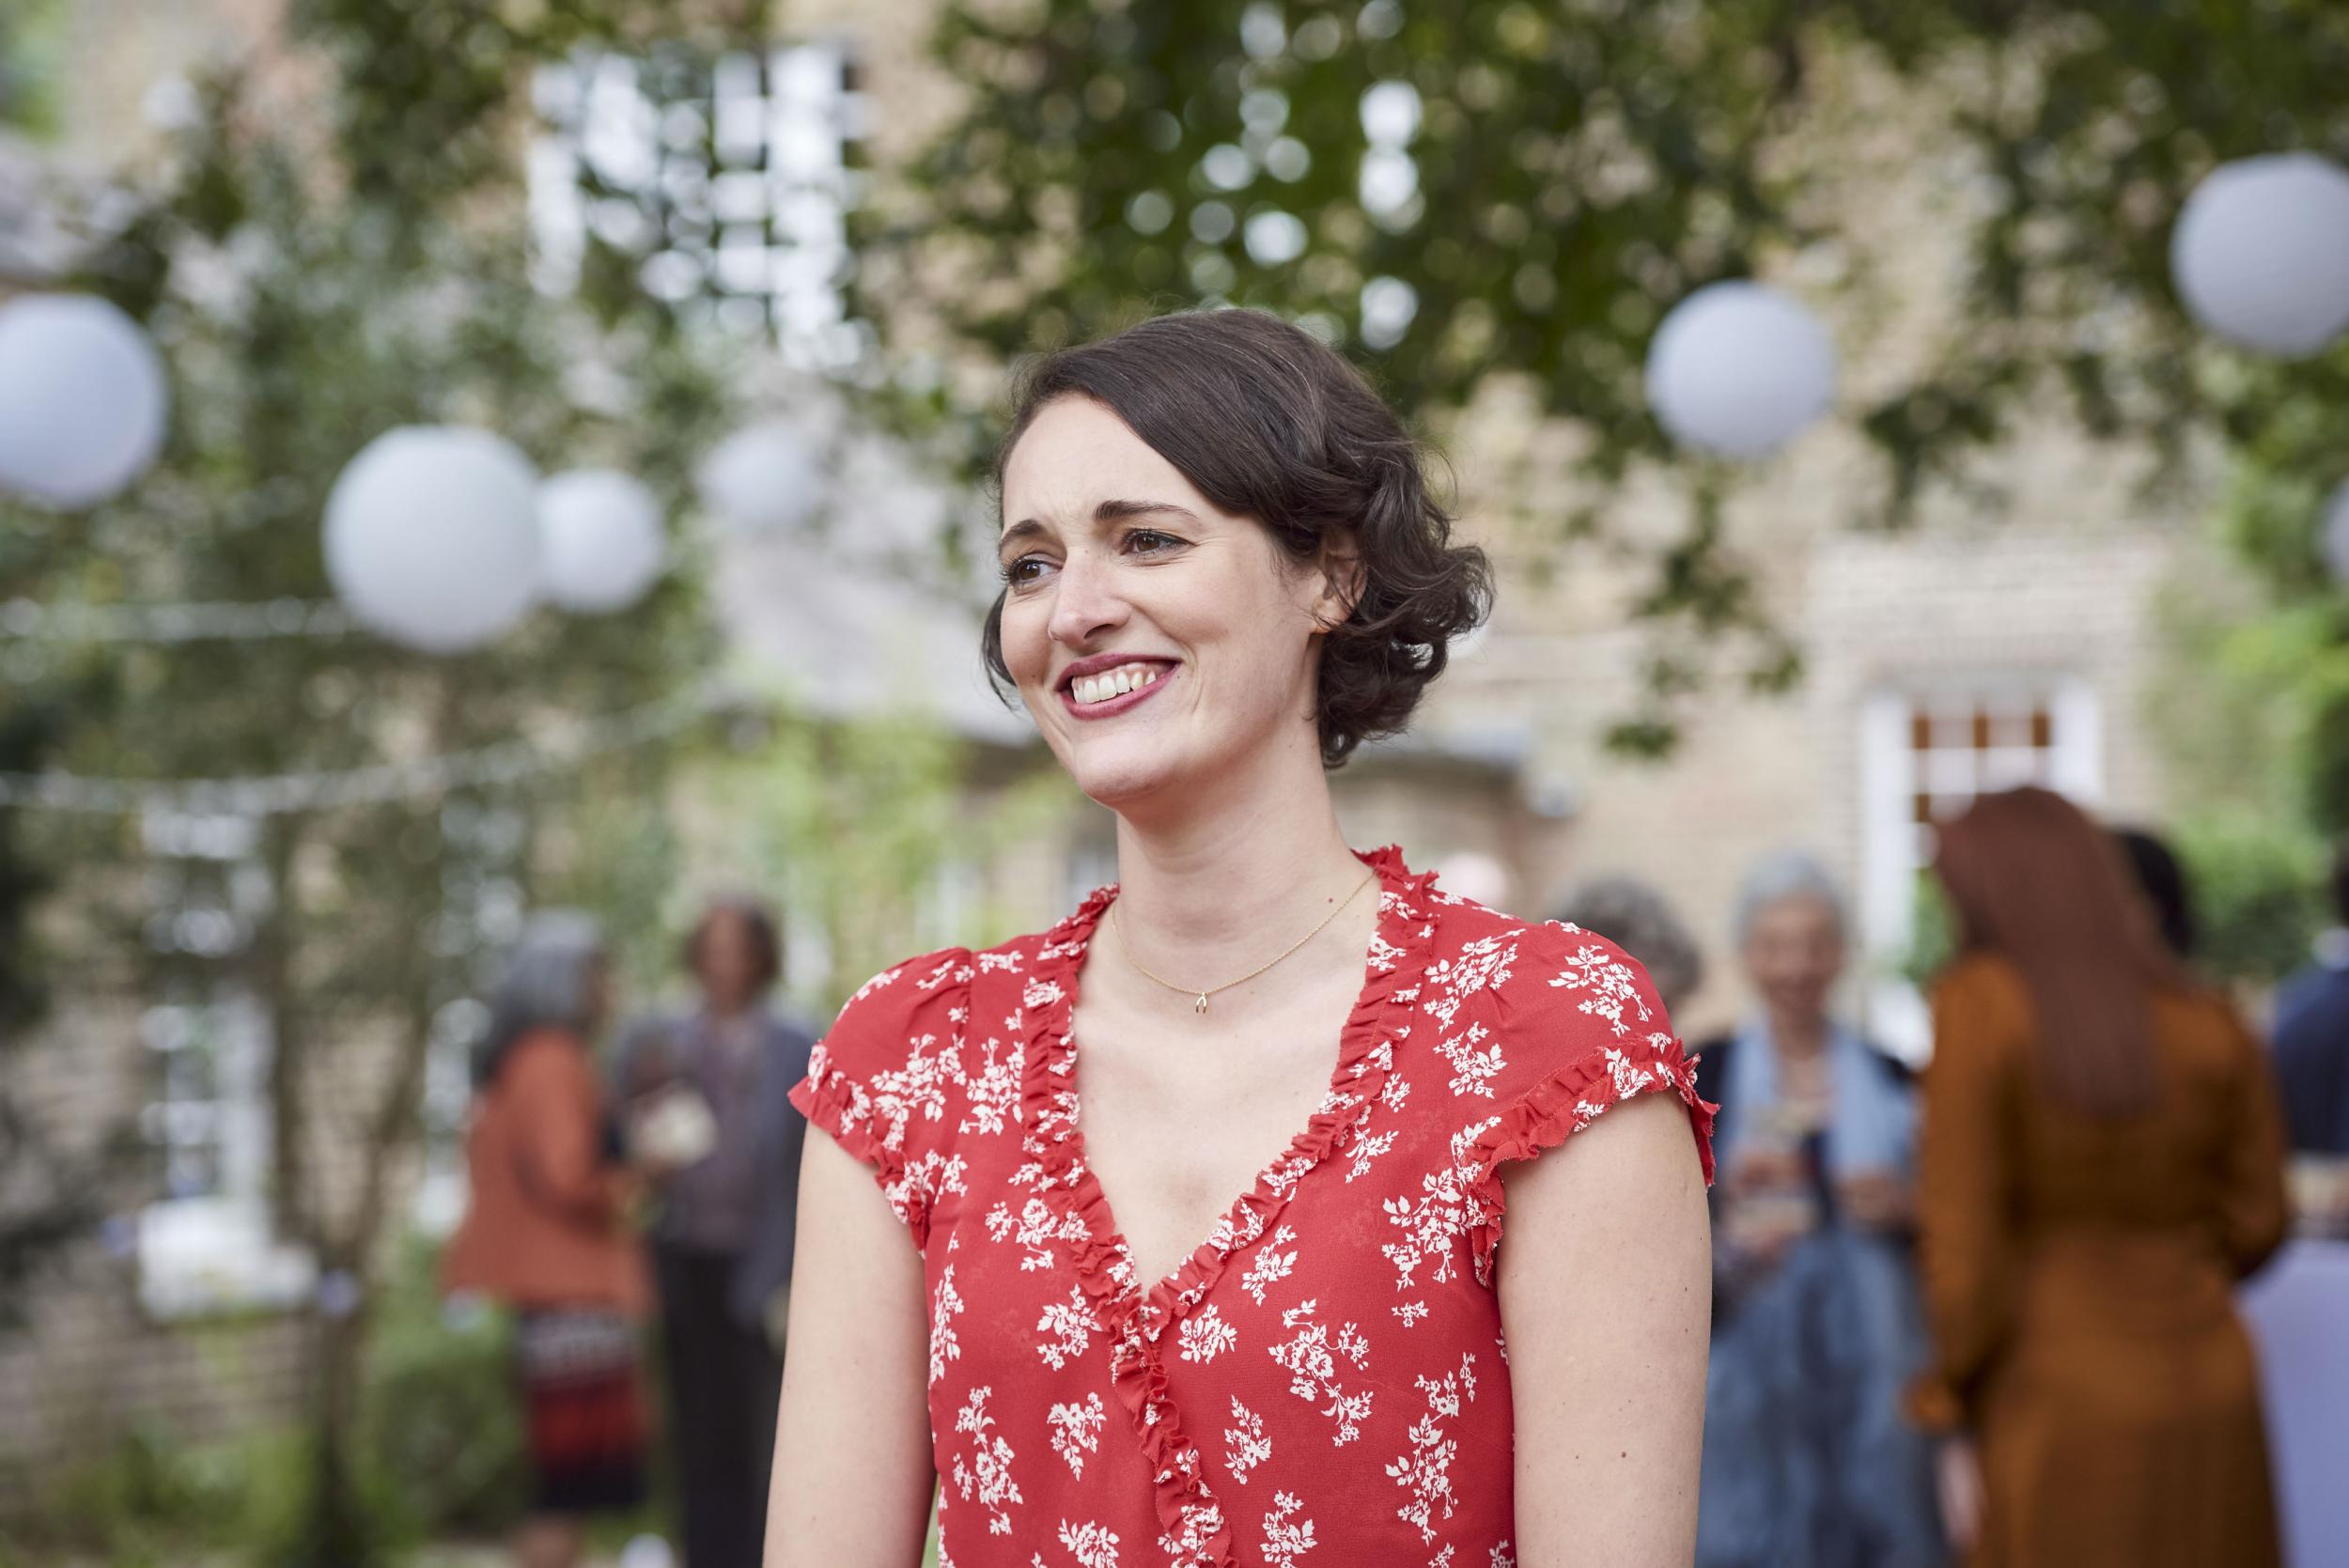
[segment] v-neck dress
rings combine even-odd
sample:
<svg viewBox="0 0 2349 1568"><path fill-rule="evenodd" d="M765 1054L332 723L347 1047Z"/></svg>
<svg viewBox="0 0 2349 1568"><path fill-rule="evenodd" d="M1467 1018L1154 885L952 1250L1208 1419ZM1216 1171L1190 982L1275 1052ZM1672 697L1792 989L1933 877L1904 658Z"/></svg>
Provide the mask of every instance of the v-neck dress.
<svg viewBox="0 0 2349 1568"><path fill-rule="evenodd" d="M1361 1564L1486 1568L1514 1563L1511 1389L1493 1272L1503 1219L1502 1166L1539 1156L1625 1098L1658 1091L1685 1101L1708 1182L1710 1111L1644 971L1610 942L1568 925L1526 924L1440 890L1391 847L1359 854L1382 883L1377 930L1321 1107L1171 1277L1142 1281L1085 1158L1078 1114L1079 1048L1070 1026L1086 943L1117 890L1100 888L1053 928L982 951L952 948L894 966L861 986L815 1052L792 1102L873 1172L924 1259L929 1322L928 1402L940 1498L940 1568L1350 1568Z"/></svg>

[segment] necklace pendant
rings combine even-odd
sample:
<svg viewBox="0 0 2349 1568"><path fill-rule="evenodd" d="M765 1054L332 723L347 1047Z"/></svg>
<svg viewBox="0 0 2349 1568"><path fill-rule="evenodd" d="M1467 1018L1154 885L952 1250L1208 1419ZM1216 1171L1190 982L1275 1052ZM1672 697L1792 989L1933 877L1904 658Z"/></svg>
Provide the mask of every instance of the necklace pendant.
<svg viewBox="0 0 2349 1568"><path fill-rule="evenodd" d="M1193 1004L1194 1014L1203 1015L1206 1012L1208 1005L1208 995L1203 991L1196 998Z"/></svg>

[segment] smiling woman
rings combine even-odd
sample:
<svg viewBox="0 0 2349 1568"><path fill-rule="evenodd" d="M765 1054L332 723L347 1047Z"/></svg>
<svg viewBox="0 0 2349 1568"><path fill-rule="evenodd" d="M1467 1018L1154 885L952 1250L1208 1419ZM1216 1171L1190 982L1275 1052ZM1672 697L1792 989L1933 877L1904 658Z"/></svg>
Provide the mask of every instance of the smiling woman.
<svg viewBox="0 0 2349 1568"><path fill-rule="evenodd" d="M1165 318L1044 360L1023 380L1000 466L1003 591L987 623L985 660L1082 790L1116 814L1120 878L1046 933L912 958L863 986L817 1049L793 1100L823 1135L807 1141L768 1563L912 1565L936 1482L941 1562L971 1568L1352 1563L1685 1563L1690 1548L1705 1355L1709 1111L1647 976L1608 942L1567 926L1526 924L1443 890L1393 849L1354 850L1339 831L1327 778L1367 737L1398 730L1490 597L1483 554L1455 542L1403 427L1338 354L1272 317L1231 311Z"/></svg>
<svg viewBox="0 0 2349 1568"><path fill-rule="evenodd" d="M1490 579L1482 551L1451 542L1451 520L1430 492L1418 448L1388 408L1339 355L1303 332L1258 312L1232 310L1155 318L1108 340L1045 357L1023 380L997 469L1009 503L1012 464L1029 432L1050 412L1080 427L1069 445L1115 446L1104 420L1157 457L1159 494L1104 497L1091 523L1135 533L1142 557L1179 550L1204 520L1174 498L1186 493L1224 522L1240 520L1297 575L1351 573L1343 614L1323 628L1314 711L1324 763L1335 768L1364 739L1402 729L1424 688L1444 671L1449 640L1481 623L1490 608ZM1001 687L1017 686L1004 644L1004 621L1019 595L1052 568L1055 529L1042 518L1012 514L1000 543L1008 585L988 618L982 652Z"/></svg>

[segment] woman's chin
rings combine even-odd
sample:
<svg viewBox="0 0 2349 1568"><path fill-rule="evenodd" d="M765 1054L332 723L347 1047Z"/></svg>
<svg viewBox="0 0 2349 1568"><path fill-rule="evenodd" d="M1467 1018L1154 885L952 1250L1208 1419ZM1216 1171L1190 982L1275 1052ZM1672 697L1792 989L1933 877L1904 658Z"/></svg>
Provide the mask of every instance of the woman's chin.
<svg viewBox="0 0 2349 1568"><path fill-rule="evenodd" d="M1079 789L1097 803L1120 813L1148 805L1151 801L1179 791L1185 780L1197 772L1160 753L1158 748L1110 744L1079 746L1076 755L1062 758Z"/></svg>

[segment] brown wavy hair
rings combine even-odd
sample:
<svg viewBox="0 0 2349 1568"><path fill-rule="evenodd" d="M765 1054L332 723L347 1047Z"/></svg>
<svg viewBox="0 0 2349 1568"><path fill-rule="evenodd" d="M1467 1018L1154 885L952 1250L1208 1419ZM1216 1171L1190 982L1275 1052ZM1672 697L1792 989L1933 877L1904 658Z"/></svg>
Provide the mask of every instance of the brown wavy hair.
<svg viewBox="0 0 2349 1568"><path fill-rule="evenodd" d="M1425 689L1446 667L1449 640L1484 621L1491 603L1490 571L1482 550L1452 541L1452 517L1436 500L1426 476L1426 454L1357 369L1313 335L1270 315L1241 308L1156 317L1099 341L1055 351L1028 366L1016 384L1012 416L995 464L997 495L1007 457L1042 408L1062 397L1084 396L1106 406L1221 511L1256 520L1293 564L1315 564L1333 533L1348 536L1361 573L1361 592L1346 620L1328 632L1318 671L1315 717L1323 765L1336 768L1365 739L1401 732ZM985 620L982 653L999 695L1009 705L1017 689L1002 652L1000 594Z"/></svg>
<svg viewBox="0 0 2349 1568"><path fill-rule="evenodd" d="M1997 954L2018 970L2033 1001L2044 1078L2058 1098L2091 1115L2120 1118L2150 1108L2157 1090L2152 1037L2152 1002L2155 991L2189 989L2190 982L2158 935L2153 911L2138 890L2116 842L2065 799L2044 788L2027 787L1982 797L1962 815L1941 827L1935 868L1957 917L1961 949Z"/></svg>

